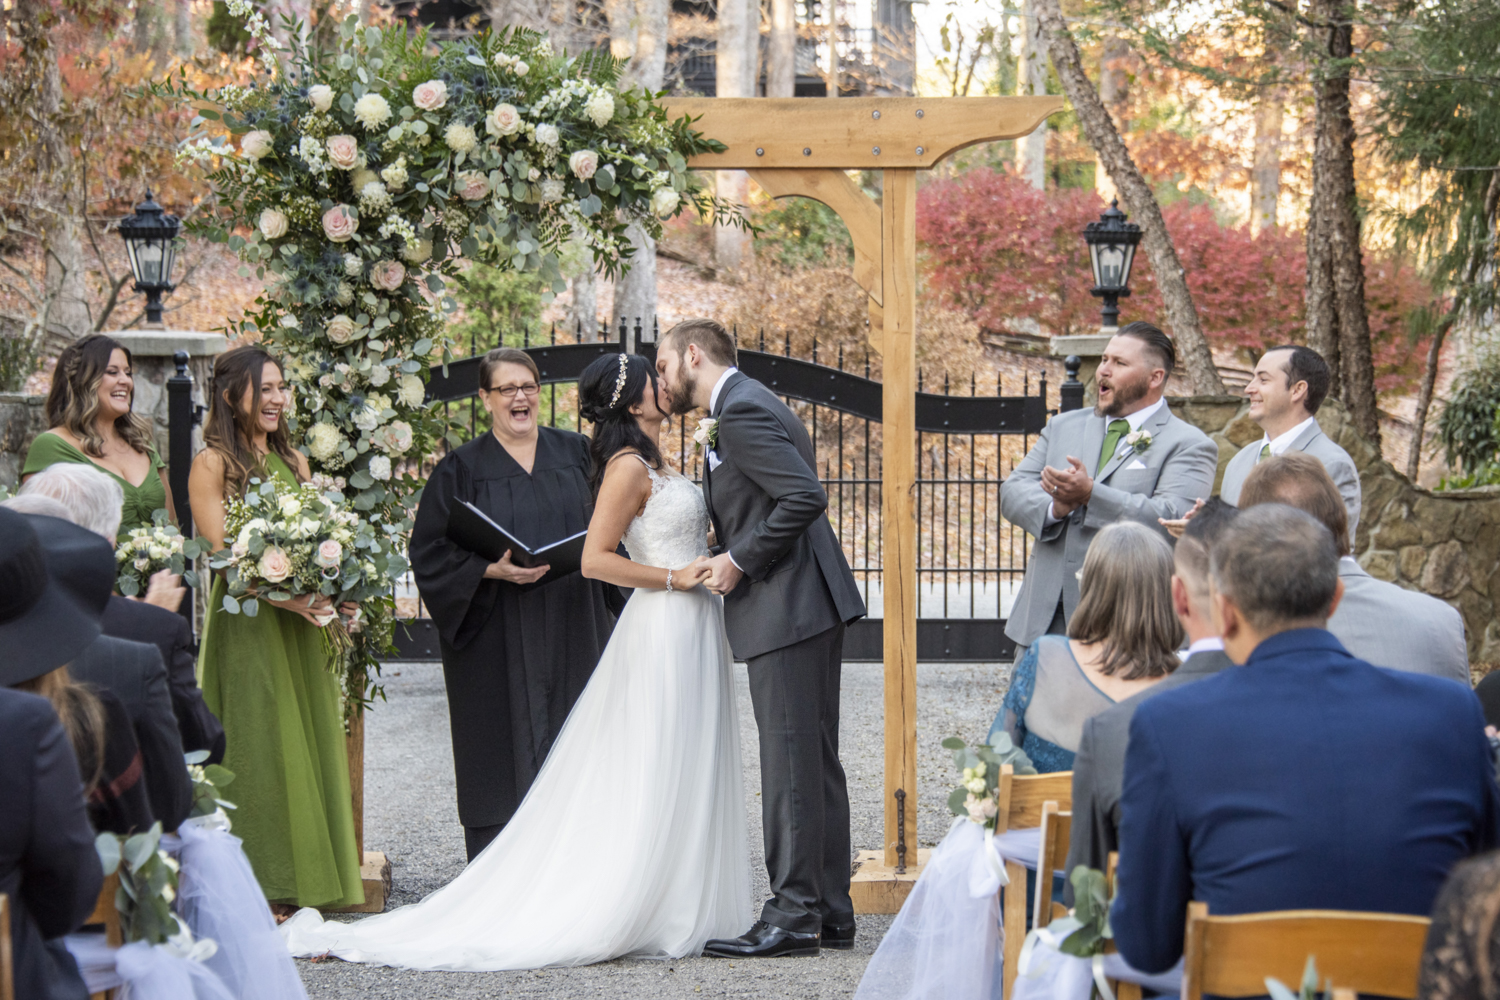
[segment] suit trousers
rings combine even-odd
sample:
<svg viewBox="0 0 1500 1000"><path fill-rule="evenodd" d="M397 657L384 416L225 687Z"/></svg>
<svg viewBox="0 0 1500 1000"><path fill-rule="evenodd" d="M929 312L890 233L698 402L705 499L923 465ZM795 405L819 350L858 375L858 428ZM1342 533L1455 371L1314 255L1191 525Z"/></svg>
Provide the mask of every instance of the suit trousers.
<svg viewBox="0 0 1500 1000"><path fill-rule="evenodd" d="M838 756L839 701L844 623L835 627L794 644L753 657L747 661L750 692L759 733L765 855L773 898L765 904L760 918L767 923L797 933L819 933L823 924L842 926L854 923L850 893L850 814L845 775Z"/></svg>

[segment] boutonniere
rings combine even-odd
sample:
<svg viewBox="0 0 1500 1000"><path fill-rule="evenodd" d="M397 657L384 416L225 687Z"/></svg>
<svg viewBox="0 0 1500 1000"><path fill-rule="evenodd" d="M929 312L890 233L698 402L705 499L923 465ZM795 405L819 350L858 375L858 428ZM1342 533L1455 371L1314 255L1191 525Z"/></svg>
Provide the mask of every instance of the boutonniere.
<svg viewBox="0 0 1500 1000"><path fill-rule="evenodd" d="M717 429L718 419L709 417L700 419L693 436L697 450L701 450L702 446L706 445L710 448L716 447L718 434Z"/></svg>
<svg viewBox="0 0 1500 1000"><path fill-rule="evenodd" d="M1124 439L1125 443L1137 454L1143 453L1149 449L1153 441L1151 433L1143 428L1127 434Z"/></svg>

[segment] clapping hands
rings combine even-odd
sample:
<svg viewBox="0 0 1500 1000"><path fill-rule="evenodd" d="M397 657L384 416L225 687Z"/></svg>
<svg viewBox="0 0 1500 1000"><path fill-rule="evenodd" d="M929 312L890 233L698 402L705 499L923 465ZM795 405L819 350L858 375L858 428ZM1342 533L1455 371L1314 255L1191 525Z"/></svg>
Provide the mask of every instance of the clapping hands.
<svg viewBox="0 0 1500 1000"><path fill-rule="evenodd" d="M1086 504L1091 496L1094 481L1081 460L1072 456L1066 456L1070 469L1060 470L1048 466L1041 470L1041 486L1051 496L1054 514L1061 519L1075 509Z"/></svg>

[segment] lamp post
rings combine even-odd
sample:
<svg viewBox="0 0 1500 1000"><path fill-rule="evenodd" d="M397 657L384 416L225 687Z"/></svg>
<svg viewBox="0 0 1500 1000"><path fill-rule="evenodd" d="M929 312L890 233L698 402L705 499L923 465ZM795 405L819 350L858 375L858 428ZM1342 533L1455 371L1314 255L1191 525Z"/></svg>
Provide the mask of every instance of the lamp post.
<svg viewBox="0 0 1500 1000"><path fill-rule="evenodd" d="M175 241L180 227L178 218L166 213L148 191L144 202L136 206L135 213L119 223L119 232L124 241L135 282L134 290L146 294L146 319L148 324L159 325L162 320L162 295L173 290L170 279L176 251Z"/></svg>
<svg viewBox="0 0 1500 1000"><path fill-rule="evenodd" d="M1109 208L1101 214L1100 221L1088 223L1083 234L1089 251L1095 286L1089 291L1093 296L1103 298L1102 325L1107 329L1117 328L1119 315L1118 299L1131 295L1128 285L1136 247L1142 237L1142 230L1137 224L1126 222L1127 215L1120 211L1116 200L1112 200Z"/></svg>

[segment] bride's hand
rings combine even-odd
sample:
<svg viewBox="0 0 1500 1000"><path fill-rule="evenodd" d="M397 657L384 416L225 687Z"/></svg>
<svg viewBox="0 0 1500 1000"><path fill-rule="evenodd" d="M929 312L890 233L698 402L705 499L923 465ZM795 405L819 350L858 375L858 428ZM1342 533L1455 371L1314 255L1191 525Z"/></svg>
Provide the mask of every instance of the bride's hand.
<svg viewBox="0 0 1500 1000"><path fill-rule="evenodd" d="M299 615L320 628L326 626L334 616L331 600L323 595L307 595L293 597L286 600L273 600L266 598L258 598L266 603Z"/></svg>
<svg viewBox="0 0 1500 1000"><path fill-rule="evenodd" d="M701 556L688 566L672 572L672 589L682 591L691 590L701 584L711 575L707 556Z"/></svg>

